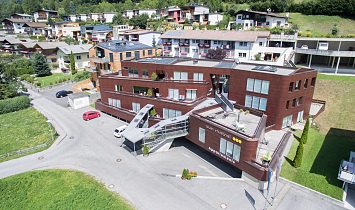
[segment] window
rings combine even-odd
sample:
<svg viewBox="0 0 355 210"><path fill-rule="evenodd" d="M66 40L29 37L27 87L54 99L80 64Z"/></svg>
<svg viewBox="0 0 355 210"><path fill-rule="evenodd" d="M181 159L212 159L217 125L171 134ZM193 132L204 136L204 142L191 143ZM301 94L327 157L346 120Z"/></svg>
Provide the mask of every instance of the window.
<svg viewBox="0 0 355 210"><path fill-rule="evenodd" d="M138 103L132 102L132 110L137 113L140 111L140 104Z"/></svg>
<svg viewBox="0 0 355 210"><path fill-rule="evenodd" d="M88 53L87 58L89 58L89 54Z"/></svg>
<svg viewBox="0 0 355 210"><path fill-rule="evenodd" d="M311 81L311 86L315 86L316 81L316 77L313 77Z"/></svg>
<svg viewBox="0 0 355 210"><path fill-rule="evenodd" d="M261 86L262 80L255 79L254 84L254 92L259 93L260 93L261 90Z"/></svg>
<svg viewBox="0 0 355 210"><path fill-rule="evenodd" d="M268 94L269 86L270 82L269 81L265 81L263 80L262 82L261 93L266 94Z"/></svg>
<svg viewBox="0 0 355 210"><path fill-rule="evenodd" d="M290 82L289 87L289 92L292 92L293 90L293 88L294 82Z"/></svg>
<svg viewBox="0 0 355 210"><path fill-rule="evenodd" d="M220 138L220 153L225 154L226 152L226 142L228 141L224 140L226 139Z"/></svg>
<svg viewBox="0 0 355 210"><path fill-rule="evenodd" d="M145 50L142 50L143 56L145 56Z"/></svg>
<svg viewBox="0 0 355 210"><path fill-rule="evenodd" d="M78 60L81 60L81 56L79 55L80 56L76 56L77 61Z"/></svg>
<svg viewBox="0 0 355 210"><path fill-rule="evenodd" d="M259 46L263 46L263 42L259 42Z"/></svg>
<svg viewBox="0 0 355 210"><path fill-rule="evenodd" d="M186 92L186 99L190 99L193 100L197 98L196 94L197 96L197 90L195 89L187 89Z"/></svg>
<svg viewBox="0 0 355 210"><path fill-rule="evenodd" d="M267 21L266 24L268 27L270 25L269 21Z"/></svg>
<svg viewBox="0 0 355 210"><path fill-rule="evenodd" d="M132 56L131 53L132 52L126 52L126 58L128 58Z"/></svg>
<svg viewBox="0 0 355 210"><path fill-rule="evenodd" d="M253 91L254 83L254 79L248 78L247 81L247 86L246 90L249 91Z"/></svg>
<svg viewBox="0 0 355 210"><path fill-rule="evenodd" d="M205 143L205 129L204 129L200 127L199 128L199 141Z"/></svg>
<svg viewBox="0 0 355 210"><path fill-rule="evenodd" d="M203 73L194 73L193 76L195 81L203 81Z"/></svg>
<svg viewBox="0 0 355 210"><path fill-rule="evenodd" d="M178 117L182 115L182 112L180 111L171 109L163 108L163 118L167 119L168 118L173 118Z"/></svg>
<svg viewBox="0 0 355 210"><path fill-rule="evenodd" d="M237 19L241 20L239 19L242 19L242 17L243 16L239 15L238 14Z"/></svg>
<svg viewBox="0 0 355 210"><path fill-rule="evenodd" d="M233 143L228 141L227 140L227 145L226 154L227 156L232 158L233 156Z"/></svg>
<svg viewBox="0 0 355 210"><path fill-rule="evenodd" d="M148 72L148 70L146 69L142 69L142 77L144 78L148 78L149 77Z"/></svg>
<svg viewBox="0 0 355 210"><path fill-rule="evenodd" d="M188 78L188 73L186 72L174 72L174 80L187 80Z"/></svg>
<svg viewBox="0 0 355 210"><path fill-rule="evenodd" d="M239 46L247 46L247 42L239 42Z"/></svg>
<svg viewBox="0 0 355 210"><path fill-rule="evenodd" d="M118 92L122 91L122 85L115 85L115 91Z"/></svg>
<svg viewBox="0 0 355 210"><path fill-rule="evenodd" d="M241 57L246 57L246 53L238 53L238 56Z"/></svg>
<svg viewBox="0 0 355 210"><path fill-rule="evenodd" d="M112 101L112 98L108 98L108 102L111 107L113 103Z"/></svg>
<svg viewBox="0 0 355 210"><path fill-rule="evenodd" d="M267 99L265 98L260 98L259 110L266 111Z"/></svg>
<svg viewBox="0 0 355 210"><path fill-rule="evenodd" d="M296 105L296 99L297 98L293 99L292 106L293 107L297 106Z"/></svg>
<svg viewBox="0 0 355 210"><path fill-rule="evenodd" d="M136 68L129 68L129 77L138 77L138 69Z"/></svg>
<svg viewBox="0 0 355 210"><path fill-rule="evenodd" d="M297 101L297 106L300 106L302 103L303 97L299 97Z"/></svg>
<svg viewBox="0 0 355 210"><path fill-rule="evenodd" d="M148 50L148 55L152 55L153 53L153 51L152 50Z"/></svg>
<svg viewBox="0 0 355 210"><path fill-rule="evenodd" d="M295 86L295 90L300 90L301 82L301 80L300 80L298 81L297 81Z"/></svg>
<svg viewBox="0 0 355 210"><path fill-rule="evenodd" d="M116 107L121 108L121 101L117 99L116 102Z"/></svg>
<svg viewBox="0 0 355 210"><path fill-rule="evenodd" d="M308 86L308 79L306 79L304 84L304 88L307 88Z"/></svg>
<svg viewBox="0 0 355 210"><path fill-rule="evenodd" d="M254 96L253 95L252 108L258 109L259 107L260 97Z"/></svg>
<svg viewBox="0 0 355 210"><path fill-rule="evenodd" d="M169 96L168 97L172 99L178 100L179 96L179 89L168 89Z"/></svg>
<svg viewBox="0 0 355 210"><path fill-rule="evenodd" d="M113 53L109 53L109 56L110 62L114 62L113 55Z"/></svg>
<svg viewBox="0 0 355 210"><path fill-rule="evenodd" d="M286 109L289 109L290 100L289 102L289 99L286 103Z"/></svg>
<svg viewBox="0 0 355 210"><path fill-rule="evenodd" d="M246 95L245 106L247 107L251 107L252 105L252 96L248 95Z"/></svg>
<svg viewBox="0 0 355 210"><path fill-rule="evenodd" d="M241 147L237 145L234 144L233 157L233 159L239 162L240 157L240 153Z"/></svg>
<svg viewBox="0 0 355 210"><path fill-rule="evenodd" d="M214 40L213 43L216 44L221 44L221 41L217 40Z"/></svg>

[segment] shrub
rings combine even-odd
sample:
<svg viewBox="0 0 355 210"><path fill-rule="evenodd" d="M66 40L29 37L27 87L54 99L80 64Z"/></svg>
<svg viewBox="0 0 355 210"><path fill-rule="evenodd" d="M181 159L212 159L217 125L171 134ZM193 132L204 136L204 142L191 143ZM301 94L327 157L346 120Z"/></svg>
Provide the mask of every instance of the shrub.
<svg viewBox="0 0 355 210"><path fill-rule="evenodd" d="M147 145L144 145L143 150L143 155L145 156L149 154L149 150Z"/></svg>
<svg viewBox="0 0 355 210"><path fill-rule="evenodd" d="M151 79L154 80L158 79L157 78L157 76L156 72L153 72L151 75Z"/></svg>
<svg viewBox="0 0 355 210"><path fill-rule="evenodd" d="M51 87L53 84L51 81L50 83Z"/></svg>
<svg viewBox="0 0 355 210"><path fill-rule="evenodd" d="M30 83L33 83L34 82L34 78L30 76L26 78L26 81Z"/></svg>
<svg viewBox="0 0 355 210"><path fill-rule="evenodd" d="M255 55L255 59L258 61L262 60L261 59L261 54L259 53Z"/></svg>
<svg viewBox="0 0 355 210"><path fill-rule="evenodd" d="M28 76L29 77L31 76L28 74L23 74L22 76L21 74L20 80L23 81L23 80L27 80Z"/></svg>
<svg viewBox="0 0 355 210"><path fill-rule="evenodd" d="M183 169L182 177L180 178L185 179L187 179L188 173L189 175L189 170L187 169Z"/></svg>
<svg viewBox="0 0 355 210"><path fill-rule="evenodd" d="M36 85L36 86L40 87L41 86L41 82L37 82Z"/></svg>
<svg viewBox="0 0 355 210"><path fill-rule="evenodd" d="M53 63L52 66L52 68L58 68L59 66L59 64L55 63Z"/></svg>
<svg viewBox="0 0 355 210"><path fill-rule="evenodd" d="M299 168L301 166L303 153L303 143L300 141L298 146L297 149L295 157L293 163L295 168Z"/></svg>
<svg viewBox="0 0 355 210"><path fill-rule="evenodd" d="M21 96L17 97L3 100L0 100L0 114L8 113L12 112L17 111L28 108L30 105L30 101L29 97L25 96Z"/></svg>
<svg viewBox="0 0 355 210"><path fill-rule="evenodd" d="M306 32L306 37L310 37L311 36L311 32L309 31Z"/></svg>
<svg viewBox="0 0 355 210"><path fill-rule="evenodd" d="M156 115L156 110L154 109L153 108L150 112L150 117L152 117Z"/></svg>
<svg viewBox="0 0 355 210"><path fill-rule="evenodd" d="M34 71L33 67L29 67L27 68L16 68L17 75L32 74L34 73Z"/></svg>
<svg viewBox="0 0 355 210"><path fill-rule="evenodd" d="M84 72L77 73L74 77L73 80L77 82L80 81L90 78L91 76L90 72L88 72L84 71Z"/></svg>

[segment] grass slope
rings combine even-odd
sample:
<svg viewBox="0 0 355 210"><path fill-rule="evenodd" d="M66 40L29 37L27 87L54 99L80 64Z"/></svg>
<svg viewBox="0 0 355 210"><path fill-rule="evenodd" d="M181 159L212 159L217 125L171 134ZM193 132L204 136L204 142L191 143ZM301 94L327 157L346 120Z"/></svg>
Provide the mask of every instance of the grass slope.
<svg viewBox="0 0 355 210"><path fill-rule="evenodd" d="M326 35L331 33L335 23L337 25L338 31L338 35L355 34L355 19L344 18L337 16L314 15L304 15L300 13L290 13L290 18L289 23L290 21L293 25L296 24L300 27L299 28L305 36L308 29L311 33L311 36L317 37Z"/></svg>
<svg viewBox="0 0 355 210"><path fill-rule="evenodd" d="M45 117L35 109L30 107L26 109L15 112L0 115L0 154L2 154L16 150L21 149L29 148L47 142L51 138L51 134Z"/></svg>
<svg viewBox="0 0 355 210"><path fill-rule="evenodd" d="M97 181L81 172L65 170L49 170L45 171L33 171L5 178L0 180L0 193L1 191L0 201L2 209L20 209L18 210L27 209L83 209L87 210L92 209L118 209L123 210L130 209L134 209L132 206L116 194L105 189L104 185L97 182Z"/></svg>
<svg viewBox="0 0 355 210"><path fill-rule="evenodd" d="M352 108L355 101L354 93L355 91L355 77L344 76L324 75L318 75L315 91L313 98L326 101L326 108L324 112L315 119L315 122L320 125L320 132L310 128L307 144L304 147L302 166L296 170L292 165L299 141L295 140L292 145L289 153L282 167L281 176L285 178L340 200L342 199L343 190L341 188L343 182L337 180L337 175L340 163L342 159L348 159L351 150L355 149L355 139L354 135L355 127L353 123L354 115ZM301 133L296 134L299 138Z"/></svg>
<svg viewBox="0 0 355 210"><path fill-rule="evenodd" d="M71 77L71 75L68 75L60 73L55 73L49 76L41 77L37 77L38 82L40 82L42 86L42 87L46 87L50 85L52 82L52 85L59 81L59 80L63 80L64 79L69 80Z"/></svg>

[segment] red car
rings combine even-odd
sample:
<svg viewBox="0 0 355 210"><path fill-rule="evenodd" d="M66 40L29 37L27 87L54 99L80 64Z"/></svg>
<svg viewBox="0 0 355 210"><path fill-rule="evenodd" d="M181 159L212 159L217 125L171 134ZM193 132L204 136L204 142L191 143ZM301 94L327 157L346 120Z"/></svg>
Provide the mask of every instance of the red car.
<svg viewBox="0 0 355 210"><path fill-rule="evenodd" d="M100 117L100 112L96 111L88 111L84 113L83 116L83 120L88 120L93 119L99 117Z"/></svg>

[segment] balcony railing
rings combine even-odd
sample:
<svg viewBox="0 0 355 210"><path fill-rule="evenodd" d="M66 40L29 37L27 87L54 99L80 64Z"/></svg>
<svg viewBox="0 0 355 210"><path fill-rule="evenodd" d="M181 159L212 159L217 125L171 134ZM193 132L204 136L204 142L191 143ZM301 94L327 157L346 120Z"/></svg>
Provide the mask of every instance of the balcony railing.
<svg viewBox="0 0 355 210"><path fill-rule="evenodd" d="M198 47L201 48L210 48L211 45L209 44L198 44Z"/></svg>
<svg viewBox="0 0 355 210"><path fill-rule="evenodd" d="M109 63L109 59L104 57L102 58L96 57L92 57L91 60L92 62L97 63Z"/></svg>
<svg viewBox="0 0 355 210"><path fill-rule="evenodd" d="M308 49L304 49L296 48L295 51L296 53L307 54L315 55L328 56L332 56L349 57L355 57L355 51L338 51L326 50Z"/></svg>

